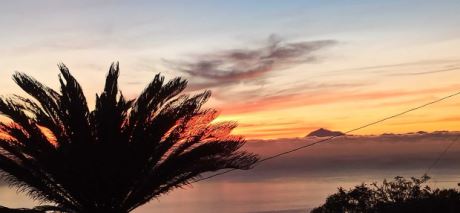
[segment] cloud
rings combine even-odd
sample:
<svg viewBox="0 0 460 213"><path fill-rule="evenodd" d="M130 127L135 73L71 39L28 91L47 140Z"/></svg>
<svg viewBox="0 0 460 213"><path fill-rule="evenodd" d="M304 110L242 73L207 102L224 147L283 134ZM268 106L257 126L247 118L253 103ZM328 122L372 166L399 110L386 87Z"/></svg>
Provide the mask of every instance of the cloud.
<svg viewBox="0 0 460 213"><path fill-rule="evenodd" d="M431 118L427 115L428 116L415 116L415 118L413 120L407 121L391 122L387 125L395 125L399 126L404 125L416 125L421 123L428 124L439 123L444 124L448 122L457 123L460 121L460 116L452 116L437 118Z"/></svg>
<svg viewBox="0 0 460 213"><path fill-rule="evenodd" d="M449 67L447 68L439 69L427 71L418 72L414 72L402 73L393 74L391 75L400 76L405 76L420 75L424 75L437 73L448 72L453 71L460 70L460 67Z"/></svg>
<svg viewBox="0 0 460 213"><path fill-rule="evenodd" d="M398 175L409 176L421 176L439 155L450 143L458 138L460 132L447 132L442 131L429 133L386 134L377 136L348 136L339 138L268 161L262 163L250 171L235 172L230 175L224 175L208 181L222 181L253 182L273 180L283 180L294 179L307 180L317 177L350 177L356 175L378 176L384 174L394 177ZM263 140L249 141L244 148L249 151L259 154L262 158L318 141L318 138L287 138L285 139ZM430 175L436 179L440 175L458 175L458 165L460 161L460 146L453 144L432 169Z"/></svg>
<svg viewBox="0 0 460 213"><path fill-rule="evenodd" d="M327 72L326 76L331 75L337 75L343 73L347 74L347 75L355 73L364 73L383 74L389 76L400 76L423 75L432 74L446 72L454 71L460 69L459 63L459 59L446 59L444 60L429 60L415 61L402 63L388 64L372 66L367 66L334 70ZM426 71L419 71L415 72L411 70L428 70Z"/></svg>
<svg viewBox="0 0 460 213"><path fill-rule="evenodd" d="M459 88L458 83L453 85L447 85L442 87L413 90L392 90L370 91L346 91L342 90L338 91L324 91L320 94L316 91L305 92L301 93L293 93L267 96L252 100L253 101L234 102L230 105L225 105L220 108L225 115L232 114L248 113L260 111L274 110L283 108L327 104L343 102L350 102L372 100L383 100L392 98L416 96L417 95L429 95L443 92L451 92Z"/></svg>
<svg viewBox="0 0 460 213"><path fill-rule="evenodd" d="M191 87L195 89L224 86L250 80L256 80L273 71L289 68L304 63L309 63L317 61L318 57L316 53L320 50L337 43L335 40L322 40L299 42L286 42L273 35L269 37L265 46L251 49L236 49L219 51L198 56L195 60L189 61L165 61L168 66L174 69L187 74L194 78Z"/></svg>

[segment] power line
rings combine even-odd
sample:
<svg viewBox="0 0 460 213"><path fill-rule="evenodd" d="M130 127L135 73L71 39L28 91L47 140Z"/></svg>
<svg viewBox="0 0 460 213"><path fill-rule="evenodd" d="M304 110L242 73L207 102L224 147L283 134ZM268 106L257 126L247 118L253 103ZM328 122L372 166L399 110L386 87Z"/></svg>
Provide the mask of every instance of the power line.
<svg viewBox="0 0 460 213"><path fill-rule="evenodd" d="M429 175L428 175L432 169L433 168L434 168L448 151L453 145L460 137L460 135L456 135L445 148L443 151L438 154L437 158L435 158L435 159L426 170L422 177L429 177ZM450 182L457 182L458 184L458 181L444 181L436 180L430 177L431 178L427 180L430 181L434 183L434 186L435 188L437 183Z"/></svg>
<svg viewBox="0 0 460 213"><path fill-rule="evenodd" d="M440 102L458 95L460 95L460 91L455 93L451 94L435 100L415 107L411 108L399 113L388 116L376 121L368 123L359 127L344 132L344 135L375 125L394 118L401 116L410 112L415 111L433 104ZM270 156L264 158L258 161L252 165L254 167L263 162L289 154L305 148L311 147L315 145L329 141L338 137L342 137L343 135L334 135L336 136L331 136L321 140L305 145L286 151ZM234 168L227 170L202 178L189 182L191 183L195 183L199 182L218 176L237 170L239 170Z"/></svg>
<svg viewBox="0 0 460 213"><path fill-rule="evenodd" d="M440 152L436 159L435 159L425 172L424 174L427 175L439 162L452 146L460 137L460 135L457 135L455 138L450 141L450 142L442 152Z"/></svg>

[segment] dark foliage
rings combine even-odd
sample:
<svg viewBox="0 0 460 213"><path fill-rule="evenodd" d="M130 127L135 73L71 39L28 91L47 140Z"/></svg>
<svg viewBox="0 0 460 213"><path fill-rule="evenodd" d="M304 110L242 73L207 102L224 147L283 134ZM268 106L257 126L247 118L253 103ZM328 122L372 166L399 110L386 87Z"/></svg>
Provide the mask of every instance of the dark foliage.
<svg viewBox="0 0 460 213"><path fill-rule="evenodd" d="M363 184L359 185L352 189L346 190L339 188L338 192L328 197L325 204L310 211L313 213L340 213L344 212L355 213L367 212L372 213L401 213L410 212L425 213L444 212L449 213L460 212L460 191L456 189L432 189L424 184L430 179L427 175L419 179L414 177L409 180L397 176L393 181L388 182L385 179L381 185L374 183L369 185Z"/></svg>
<svg viewBox="0 0 460 213"><path fill-rule="evenodd" d="M106 79L104 90L101 94L96 96L96 105L94 110L89 109L82 88L66 67L61 63L59 80L61 87L58 92L40 83L33 78L23 73L16 73L13 77L16 83L34 99L30 99L17 96L0 99L0 112L9 119L0 124L1 135L0 144L0 168L4 174L4 179L9 183L29 193L33 198L56 204L62 211L71 212L100 213L115 213L128 212L156 197L196 179L203 173L227 168L248 169L258 159L255 155L239 150L244 143L244 138L230 135L230 131L235 128L235 122L211 122L218 116L214 109L200 109L210 96L209 91L192 96L179 94L186 88L187 82L179 77L167 82L158 74L135 100L126 100L119 90L117 82L119 71L118 64L112 64Z"/></svg>
<svg viewBox="0 0 460 213"><path fill-rule="evenodd" d="M0 206L0 213L37 213L56 212L60 212L61 208L53 206L38 206L32 209L20 208L17 209L4 207L5 206Z"/></svg>
<svg viewBox="0 0 460 213"><path fill-rule="evenodd" d="M13 209L5 207L0 207L0 213L44 213L46 212L32 209Z"/></svg>

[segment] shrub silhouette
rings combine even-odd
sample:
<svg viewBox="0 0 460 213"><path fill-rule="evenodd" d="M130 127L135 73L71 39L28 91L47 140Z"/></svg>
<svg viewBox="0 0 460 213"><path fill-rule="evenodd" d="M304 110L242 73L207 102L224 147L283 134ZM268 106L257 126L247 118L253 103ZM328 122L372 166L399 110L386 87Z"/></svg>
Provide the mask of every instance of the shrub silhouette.
<svg viewBox="0 0 460 213"><path fill-rule="evenodd" d="M89 110L82 88L65 65L59 64L60 92L55 91L23 73L15 73L13 79L32 99L16 96L0 99L0 112L9 119L3 119L0 125L2 136L0 140L0 167L7 182L25 191L35 199L53 203L62 211L69 212L102 213L117 213L128 212L156 197L166 193L175 188L183 186L198 178L202 173L228 168L247 169L258 160L256 155L239 150L244 143L244 138L230 135L230 131L237 126L232 122L212 122L218 114L214 109L200 109L210 96L209 90L193 96L181 95L187 84L186 80L176 78L167 82L158 74L135 100L126 100L119 91L117 81L119 74L119 64L112 64L108 73L103 92L96 96L95 110Z"/></svg>
<svg viewBox="0 0 460 213"><path fill-rule="evenodd" d="M325 204L312 210L311 213L338 213L344 212L355 213L368 212L372 213L415 212L421 213L448 212L460 212L460 191L453 189L432 189L424 184L430 179L427 175L419 179L413 177L409 180L401 177L395 177L393 181L388 181L384 180L382 184L373 183L369 185L363 183L350 190L345 190L340 187L336 193L328 197Z"/></svg>

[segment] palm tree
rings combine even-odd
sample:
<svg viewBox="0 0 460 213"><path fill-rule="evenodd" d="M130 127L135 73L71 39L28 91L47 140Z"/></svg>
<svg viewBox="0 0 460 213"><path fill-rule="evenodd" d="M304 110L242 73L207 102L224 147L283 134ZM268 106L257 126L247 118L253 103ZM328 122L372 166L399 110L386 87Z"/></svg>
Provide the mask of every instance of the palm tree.
<svg viewBox="0 0 460 213"><path fill-rule="evenodd" d="M199 178L202 173L226 169L247 169L259 159L256 155L239 150L244 143L243 137L229 135L236 126L234 122L213 122L217 115L214 109L200 109L210 96L210 91L191 96L181 94L187 86L187 80L176 78L167 82L158 73L137 98L133 100L126 100L118 89L119 63L111 65L106 80L104 90L100 95L96 95L96 102L94 111L89 109L81 87L65 65L59 64L60 92L57 92L24 73L15 73L13 79L32 99L16 96L0 99L0 111L6 118L0 124L0 167L7 182L25 191L35 199L56 204L59 209L66 212L105 213L123 213L128 212L175 188L183 186Z"/></svg>

